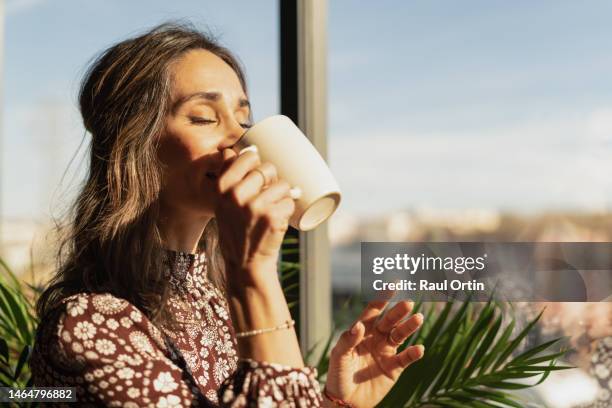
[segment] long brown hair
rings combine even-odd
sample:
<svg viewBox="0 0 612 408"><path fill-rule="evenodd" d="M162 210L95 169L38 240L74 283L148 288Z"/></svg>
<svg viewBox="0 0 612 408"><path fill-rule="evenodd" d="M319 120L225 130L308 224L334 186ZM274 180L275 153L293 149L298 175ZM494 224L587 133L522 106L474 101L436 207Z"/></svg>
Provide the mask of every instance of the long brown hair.
<svg viewBox="0 0 612 408"><path fill-rule="evenodd" d="M166 306L170 291L168 279L164 278L164 268L162 240L157 223L159 211L158 199L161 186L161 166L157 158L157 141L164 128L165 119L170 110L172 85L171 66L187 51L195 49L208 50L224 60L236 73L246 94L245 75L237 58L210 36L183 22L171 22L162 24L141 35L125 40L105 50L90 66L82 82L79 95L79 105L85 128L91 136L89 166L87 177L65 221L60 225L62 236L57 259L57 272L39 298L36 307L39 318L66 297L79 292L108 292L127 300L139 308L155 323L176 323ZM220 289L224 288L224 263L218 247L218 232L214 217L207 225L199 244L206 254L210 278Z"/></svg>

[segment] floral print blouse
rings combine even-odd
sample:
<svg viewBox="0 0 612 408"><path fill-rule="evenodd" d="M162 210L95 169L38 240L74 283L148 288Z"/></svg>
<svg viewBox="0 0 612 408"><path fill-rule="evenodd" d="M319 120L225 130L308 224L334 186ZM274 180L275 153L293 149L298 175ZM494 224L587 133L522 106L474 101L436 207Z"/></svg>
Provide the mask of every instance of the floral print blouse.
<svg viewBox="0 0 612 408"><path fill-rule="evenodd" d="M30 363L35 386L75 386L79 405L130 407L181 407L185 406L234 407L319 407L322 403L316 367L295 368L237 356L237 343L226 299L207 277L206 258L205 253L195 254L166 250L168 264L167 273L174 292L170 300L170 306L182 330L174 332L154 326L144 314L127 301L107 293L81 293L65 298L60 306L41 319Z"/></svg>

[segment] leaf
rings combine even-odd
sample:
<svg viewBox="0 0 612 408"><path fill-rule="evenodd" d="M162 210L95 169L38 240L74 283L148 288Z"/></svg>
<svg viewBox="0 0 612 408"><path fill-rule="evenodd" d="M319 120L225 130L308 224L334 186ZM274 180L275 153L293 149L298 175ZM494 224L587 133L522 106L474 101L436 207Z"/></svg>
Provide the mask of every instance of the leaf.
<svg viewBox="0 0 612 408"><path fill-rule="evenodd" d="M520 363L530 358L531 357L536 355L560 341L564 337L560 337L544 343L530 350L528 350L518 356L511 361L508 365L509 366L515 365Z"/></svg>
<svg viewBox="0 0 612 408"><path fill-rule="evenodd" d="M494 317L494 310L491 306L491 301L488 302L477 321L473 326L466 338L466 343L462 352L457 359L449 377L449 385L457 383L461 377L465 377L465 374L460 375L460 372L464 369L464 365L470 355L471 345L478 342L486 332L486 328Z"/></svg>
<svg viewBox="0 0 612 408"><path fill-rule="evenodd" d="M479 375L485 373L489 367L495 360L499 354L506 346L508 340L514 328L515 324L514 318L504 330L500 338L498 339L493 348L484 358L482 363L479 369Z"/></svg>
<svg viewBox="0 0 612 408"><path fill-rule="evenodd" d="M465 392L471 393L480 398L492 400L517 408L523 408L523 406L502 392L496 391L489 389L481 389L465 388Z"/></svg>
<svg viewBox="0 0 612 408"><path fill-rule="evenodd" d="M502 323L503 319L501 312L493 324L489 329L487 334L481 343L469 366L466 370L464 375L464 379L468 379L483 360L483 358L488 351L490 347L498 333Z"/></svg>
<svg viewBox="0 0 612 408"><path fill-rule="evenodd" d="M287 279L291 278L299 273L299 270L294 270L296 269L285 272L283 272L280 277L280 281L282 282L287 280Z"/></svg>
<svg viewBox="0 0 612 408"><path fill-rule="evenodd" d="M527 360L526 359L523 363L527 365L532 365L547 361L553 360L558 358L562 356L568 352L567 350L563 351L560 351L560 352L531 359Z"/></svg>
<svg viewBox="0 0 612 408"><path fill-rule="evenodd" d="M512 342L510 342L502 354L498 358L494 364L493 369L495 369L505 362L505 361L511 354L525 337L528 333L535 325L539 320L543 314L544 310L542 310L537 317L532 320L519 334Z"/></svg>
<svg viewBox="0 0 612 408"><path fill-rule="evenodd" d="M14 374L12 374L12 369L9 368L11 367L4 368L5 367L0 367L0 374L1 374L6 378L11 380L12 381ZM8 370L6 369L8 368Z"/></svg>
<svg viewBox="0 0 612 408"><path fill-rule="evenodd" d="M578 368L575 366L530 366L522 368L518 369L515 369L509 372L526 372L537 371L541 372L546 371L553 371L569 369Z"/></svg>
<svg viewBox="0 0 612 408"><path fill-rule="evenodd" d="M5 387L11 387L13 384L13 382L7 382L4 378L0 377L0 385L1 385Z"/></svg>
<svg viewBox="0 0 612 408"><path fill-rule="evenodd" d="M7 343L5 339L4 338L0 338L0 355L3 359L5 363L8 363L9 359L9 351Z"/></svg>
<svg viewBox="0 0 612 408"><path fill-rule="evenodd" d="M288 293L293 290L299 287L299 282L295 282L295 283L290 284L283 288L284 292L287 293Z"/></svg>
<svg viewBox="0 0 612 408"><path fill-rule="evenodd" d="M282 242L283 245L296 244L300 243L299 242L299 239L294 237L286 236Z"/></svg>
<svg viewBox="0 0 612 408"><path fill-rule="evenodd" d="M534 386L531 384L524 384L514 383L502 381L498 381L496 382L488 383L487 385L495 388L508 389L515 390L527 388Z"/></svg>
<svg viewBox="0 0 612 408"><path fill-rule="evenodd" d="M19 296L13 296L14 294L7 288L2 284L0 284L0 289L7 300L8 305L10 308L13 317L16 324L15 326L17 333L18 331L20 341L24 344L30 344L32 340L32 334L26 318L25 316L25 312L23 303L20 304L15 298Z"/></svg>
<svg viewBox="0 0 612 408"><path fill-rule="evenodd" d="M327 373L329 365L329 360L328 355L335 332L335 329L332 329L325 346L323 351L317 364L317 369L319 373L319 376L322 376L322 373Z"/></svg>
<svg viewBox="0 0 612 408"><path fill-rule="evenodd" d="M15 371L13 379L16 380L18 379L24 366L24 365L29 358L31 350L31 348L29 345L25 345L20 355Z"/></svg>
<svg viewBox="0 0 612 408"><path fill-rule="evenodd" d="M464 321L468 319L467 311L470 299L469 297L454 315L450 323L444 329L440 336L440 346L442 364L440 364L439 374L429 389L428 393L436 395L442 389L450 373L450 368L453 362L456 358L456 351L458 346L463 340L461 336L457 336L458 329ZM423 394L421 393L418 396L419 400ZM433 359L433 356L429 358Z"/></svg>
<svg viewBox="0 0 612 408"><path fill-rule="evenodd" d="M552 371L546 371L539 381L533 386L538 385L545 381L548 376L549 376ZM554 365L554 361L555 360L551 361L549 365L552 366Z"/></svg>
<svg viewBox="0 0 612 408"><path fill-rule="evenodd" d="M12 271L11 269L1 257L0 259L0 266L5 270L11 281L13 285L12 287L18 290L21 286L19 279L16 276ZM1 274L0 277L2 276Z"/></svg>
<svg viewBox="0 0 612 408"><path fill-rule="evenodd" d="M452 309L454 302L450 301L452 302L447 302L445 306L440 314L436 320L435 324L432 327L427 336L423 342L425 349L428 349L436 338L444 325Z"/></svg>
<svg viewBox="0 0 612 408"><path fill-rule="evenodd" d="M281 270L294 269L300 269L300 263L298 262L284 261L280 261L280 264Z"/></svg>

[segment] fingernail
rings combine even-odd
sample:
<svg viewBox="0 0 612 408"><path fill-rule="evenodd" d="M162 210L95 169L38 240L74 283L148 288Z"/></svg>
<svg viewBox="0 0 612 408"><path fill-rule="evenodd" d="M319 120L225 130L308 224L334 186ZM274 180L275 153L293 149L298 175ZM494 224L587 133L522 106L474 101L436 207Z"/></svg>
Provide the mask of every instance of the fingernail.
<svg viewBox="0 0 612 408"><path fill-rule="evenodd" d="M350 332L352 335L356 335L358 332L358 326L360 323L358 320L352 327L350 331Z"/></svg>
<svg viewBox="0 0 612 408"><path fill-rule="evenodd" d="M422 323L424 319L424 315L421 313L417 313L415 316L416 318L420 325Z"/></svg>
<svg viewBox="0 0 612 408"><path fill-rule="evenodd" d="M252 151L256 153L258 152L258 149L256 145L250 145L239 151L238 155L242 155L244 153L248 151Z"/></svg>
<svg viewBox="0 0 612 408"><path fill-rule="evenodd" d="M298 199L300 198L302 194L302 190L298 187L294 187L289 190L290 196L293 199Z"/></svg>
<svg viewBox="0 0 612 408"><path fill-rule="evenodd" d="M416 358L421 358L424 354L425 349L424 345L421 344L416 346L417 348L417 356L414 357Z"/></svg>

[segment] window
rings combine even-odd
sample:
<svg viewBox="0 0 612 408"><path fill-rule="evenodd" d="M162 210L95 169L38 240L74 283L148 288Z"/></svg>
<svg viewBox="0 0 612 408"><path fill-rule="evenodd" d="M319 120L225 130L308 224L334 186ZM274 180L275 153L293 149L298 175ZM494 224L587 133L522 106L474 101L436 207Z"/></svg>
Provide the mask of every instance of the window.
<svg viewBox="0 0 612 408"><path fill-rule="evenodd" d="M341 0L329 3L329 161L344 193L342 205L330 223L335 311L350 294L360 291L360 241L610 241L612 237L612 185L608 179L612 171L612 119L610 38L612 30L606 18L612 10L610 3L541 2L537 4L509 2L371 2L358 4ZM552 328L555 315L551 312L549 321Z"/></svg>

